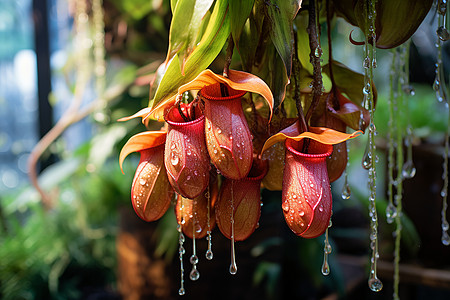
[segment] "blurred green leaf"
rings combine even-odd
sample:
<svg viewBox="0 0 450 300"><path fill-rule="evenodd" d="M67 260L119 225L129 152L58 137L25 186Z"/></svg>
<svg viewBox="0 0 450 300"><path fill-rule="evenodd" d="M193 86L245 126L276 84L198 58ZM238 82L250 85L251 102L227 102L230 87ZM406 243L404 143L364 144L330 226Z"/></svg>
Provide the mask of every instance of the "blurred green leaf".
<svg viewBox="0 0 450 300"><path fill-rule="evenodd" d="M264 279L266 279L264 286L267 293L268 299L277 299L276 294L277 286L281 277L282 268L280 264L266 261L263 261L257 265L257 267L253 275L253 281L254 285L261 285Z"/></svg>

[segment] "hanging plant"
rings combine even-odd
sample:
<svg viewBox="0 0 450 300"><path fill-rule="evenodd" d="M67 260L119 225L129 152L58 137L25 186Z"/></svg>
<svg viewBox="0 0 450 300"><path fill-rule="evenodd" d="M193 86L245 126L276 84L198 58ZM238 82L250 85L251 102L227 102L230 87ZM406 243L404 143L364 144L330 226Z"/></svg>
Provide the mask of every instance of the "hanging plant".
<svg viewBox="0 0 450 300"><path fill-rule="evenodd" d="M376 207L376 157L374 116L377 96L373 75L376 67L376 48L393 48L406 42L416 30L430 9L432 1L300 1L204 1L172 0L172 17L167 55L152 86L152 96L147 107L122 121L140 116L145 124L152 122L167 126L167 131L142 133L132 137L122 150L120 162L131 152L141 152L141 159L133 186L132 201L138 215L146 221L157 220L167 209L173 194L177 193L175 210L178 224L181 279L180 295L185 294L183 260L185 235L193 239L193 249L191 279L196 281L200 275L197 265L195 239L208 236L207 259L212 258L211 231L216 224L221 233L231 241L230 274L236 274L235 243L251 237L261 216L261 188L283 191L279 206L290 229L299 237L314 238L325 234L323 274L328 275L330 271L327 258L331 250L328 235L333 205L330 183L345 175L343 199L350 198L346 169L348 159L347 142L366 132L368 140L363 166L368 170L371 255L369 286L372 291L380 291L383 283L377 278L378 240L378 221ZM357 73L333 58L331 29L334 19L344 17L346 21L360 29L365 39L357 43L350 34L350 40L355 46L364 45L363 58L364 74ZM163 183L142 189L138 184L146 175ZM208 69L213 62L224 61L222 76ZM320 42L321 24L326 24L328 45L324 47ZM323 61L323 47L328 52L327 62ZM233 55L234 49L238 50L240 61Z"/></svg>

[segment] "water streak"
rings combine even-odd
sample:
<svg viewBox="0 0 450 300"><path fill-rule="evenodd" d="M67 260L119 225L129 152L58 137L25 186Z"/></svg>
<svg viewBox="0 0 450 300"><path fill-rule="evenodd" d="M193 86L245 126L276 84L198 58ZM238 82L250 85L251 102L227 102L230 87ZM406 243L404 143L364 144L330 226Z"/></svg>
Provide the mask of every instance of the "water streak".
<svg viewBox="0 0 450 300"><path fill-rule="evenodd" d="M234 217L235 210L234 206L233 185L233 181L231 181L231 217L230 215L231 221L231 261L229 269L230 274L235 275L237 272L237 267L235 253L235 242Z"/></svg>
<svg viewBox="0 0 450 300"><path fill-rule="evenodd" d="M180 224L178 224L177 227L177 229L179 233L179 251L180 269L180 285L179 292L178 290L179 295L185 295L184 280L184 272L183 259L183 255L185 252L185 248L184 250L183 244L185 240L184 234L182 233L182 229Z"/></svg>
<svg viewBox="0 0 450 300"><path fill-rule="evenodd" d="M196 254L196 236L195 238L196 228L195 230L197 220L196 219L196 213L194 213L192 220L193 235L192 240L192 245L193 249L192 254L190 258L190 262L192 265L192 267L189 278L193 281L199 280L200 274L197 268L198 258ZM196 202L194 199L193 201L194 201L193 208L194 212L196 208L195 206Z"/></svg>
<svg viewBox="0 0 450 300"><path fill-rule="evenodd" d="M372 291L380 291L382 287L382 283L378 279L376 275L376 270L378 255L378 219L376 207L376 152L375 137L376 133L374 121L374 93L372 85L373 79L373 64L369 64L369 66L364 68L364 83L365 87L369 86L368 93L364 94L363 105L369 112L370 117L367 150L367 154L364 155L363 163L363 167L368 169L369 205L371 250L372 250L371 261L371 270L368 282L369 286ZM364 63L367 59L373 61L376 55L375 51L376 35L375 26L376 12L375 5L377 0L371 0L364 3L364 10L366 13L365 28L369 29L365 33L364 57Z"/></svg>
<svg viewBox="0 0 450 300"><path fill-rule="evenodd" d="M449 228L446 213L448 206L448 187L449 183L448 176L448 165L450 130L450 113L448 104L447 89L445 81L444 70L442 62L442 49L443 37L442 33L448 33L445 22L446 13L448 18L447 4L447 0L439 0L437 9L438 13L438 27L437 34L438 36L436 44L437 51L436 76L435 81L433 86L435 90L437 100L446 104L448 118L447 131L445 137L443 160L443 186L441 194L442 198L441 224L442 230L442 234L441 241L443 245L450 246L450 238L448 232Z"/></svg>
<svg viewBox="0 0 450 300"><path fill-rule="evenodd" d="M332 224L330 219L330 223L329 226L326 230L325 232L324 247L324 256L323 263L321 269L322 274L325 276L329 275L330 273L330 269L328 261L328 255L331 254L332 250L332 248L329 242L328 230L331 226Z"/></svg>
<svg viewBox="0 0 450 300"><path fill-rule="evenodd" d="M208 248L206 252L205 256L207 260L212 260L213 258L212 245L211 226L211 208L210 189L208 185L207 190L205 195L207 199L207 228L208 228L207 232L207 236L206 238L208 242Z"/></svg>

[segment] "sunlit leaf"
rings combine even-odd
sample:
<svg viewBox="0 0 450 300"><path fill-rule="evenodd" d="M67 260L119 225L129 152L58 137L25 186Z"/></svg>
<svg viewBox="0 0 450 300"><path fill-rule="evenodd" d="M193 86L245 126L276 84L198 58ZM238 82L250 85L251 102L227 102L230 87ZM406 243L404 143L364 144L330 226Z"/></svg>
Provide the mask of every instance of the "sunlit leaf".
<svg viewBox="0 0 450 300"><path fill-rule="evenodd" d="M266 141L261 152L262 153L267 149L276 143L285 141L287 138L299 141L305 138L313 139L323 144L329 144L334 145L352 138L359 136L363 131L357 131L353 133L349 134L337 131L329 128L321 127L309 127L309 131L298 134L297 126L298 128L298 121L284 130L272 136L268 139Z"/></svg>
<svg viewBox="0 0 450 300"><path fill-rule="evenodd" d="M208 25L199 44L186 61L184 67L184 77L180 71L180 61L177 54L174 55L167 68L156 91L154 98L150 100L149 107L155 108L162 100L167 99L176 94L178 87L194 79L200 72L208 67L221 51L230 33L230 20L227 8L228 3L224 0L218 0L216 3Z"/></svg>
<svg viewBox="0 0 450 300"><path fill-rule="evenodd" d="M166 59L166 63L171 60L174 55L178 53L182 65L196 46L197 35L201 26L202 20L206 13L210 8L214 0L178 0L176 4L170 28L169 39L169 50Z"/></svg>
<svg viewBox="0 0 450 300"><path fill-rule="evenodd" d="M148 132L143 132L135 135L129 139L122 149L119 156L119 165L123 173L122 165L125 158L131 153L158 146L164 144L166 137L167 131L146 131Z"/></svg>
<svg viewBox="0 0 450 300"><path fill-rule="evenodd" d="M271 90L263 80L256 76L249 73L229 69L228 78L217 74L208 69L202 72L192 81L178 88L178 94L181 94L187 91L194 90L199 90L207 85L211 85L218 82L226 84L235 90L242 91L246 91L259 94L264 98L269 106L271 113L273 109L273 98ZM175 101L175 96L173 96L164 101L151 112L151 117L160 118L164 112L164 108L172 105Z"/></svg>

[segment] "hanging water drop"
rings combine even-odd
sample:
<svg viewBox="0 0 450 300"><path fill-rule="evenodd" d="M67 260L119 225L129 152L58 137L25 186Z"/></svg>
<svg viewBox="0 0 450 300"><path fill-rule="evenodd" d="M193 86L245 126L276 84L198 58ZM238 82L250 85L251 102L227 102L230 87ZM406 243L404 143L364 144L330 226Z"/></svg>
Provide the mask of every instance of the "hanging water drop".
<svg viewBox="0 0 450 300"><path fill-rule="evenodd" d="M416 173L416 169L414 166L413 162L410 160L409 160L403 165L402 174L403 178L408 179L412 178L414 177Z"/></svg>
<svg viewBox="0 0 450 300"><path fill-rule="evenodd" d="M367 58L366 56L363 62L363 66L366 70L367 69L370 67L370 59L367 55Z"/></svg>
<svg viewBox="0 0 450 300"><path fill-rule="evenodd" d="M213 253L209 248L206 252L205 256L207 260L212 260L213 258Z"/></svg>
<svg viewBox="0 0 450 300"><path fill-rule="evenodd" d="M442 235L441 241L443 245L448 246L450 245L450 237L446 231L444 231Z"/></svg>
<svg viewBox="0 0 450 300"><path fill-rule="evenodd" d="M368 284L370 289L375 292L378 292L382 290L383 286L382 282L377 278L375 277L370 279L369 278Z"/></svg>
<svg viewBox="0 0 450 300"><path fill-rule="evenodd" d="M368 142L363 156L362 165L364 169L368 170L372 168L372 160L370 148L370 142Z"/></svg>
<svg viewBox="0 0 450 300"><path fill-rule="evenodd" d="M345 176L345 179L344 184L342 190L341 198L345 200L349 199L351 195L351 191L348 183L347 176Z"/></svg>
<svg viewBox="0 0 450 300"><path fill-rule="evenodd" d="M190 273L190 277L189 275L190 280L195 281L199 279L200 275L199 271L197 270L196 266L194 266Z"/></svg>
<svg viewBox="0 0 450 300"><path fill-rule="evenodd" d="M446 41L450 39L450 34L447 29L443 26L440 26L437 30L436 32L440 40L445 42Z"/></svg>
<svg viewBox="0 0 450 300"><path fill-rule="evenodd" d="M397 208L392 204L394 203L389 203L387 207L386 208L386 214L387 222L388 224L392 224L394 221L397 215Z"/></svg>
<svg viewBox="0 0 450 300"><path fill-rule="evenodd" d="M323 264L321 270L322 274L325 276L329 275L330 274L330 270L328 262L327 254L325 252L324 254L324 259Z"/></svg>

